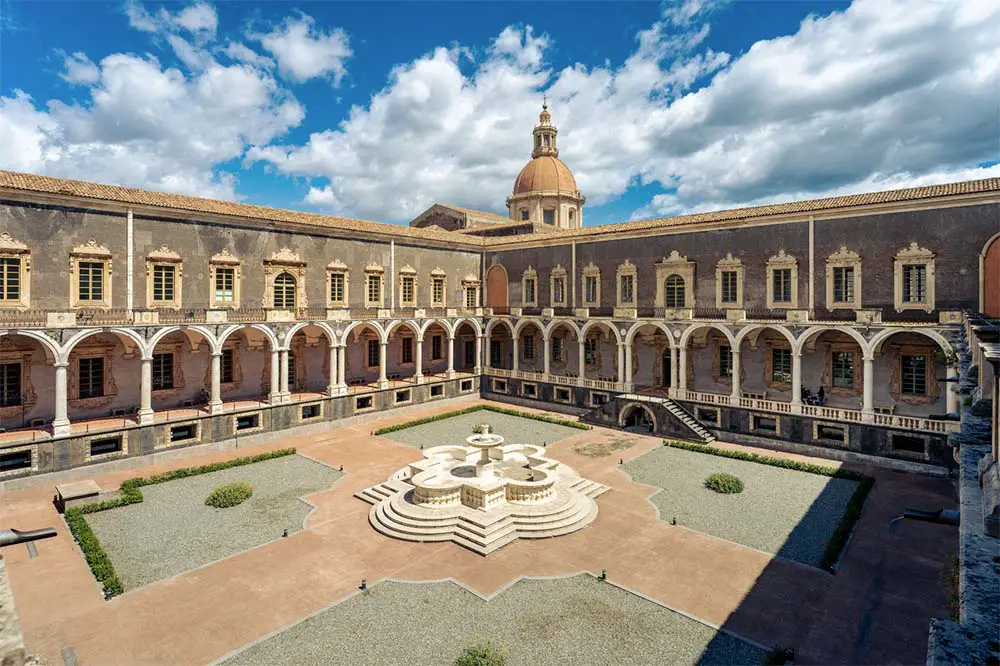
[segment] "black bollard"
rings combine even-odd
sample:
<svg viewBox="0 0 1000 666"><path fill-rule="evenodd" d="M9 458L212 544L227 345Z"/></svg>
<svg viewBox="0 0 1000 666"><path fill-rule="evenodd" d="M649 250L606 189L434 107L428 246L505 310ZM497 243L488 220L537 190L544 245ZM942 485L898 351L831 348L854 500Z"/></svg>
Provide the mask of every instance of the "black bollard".
<svg viewBox="0 0 1000 666"><path fill-rule="evenodd" d="M362 591L366 591L367 589L366 579L363 578L361 581L361 584L359 588Z"/></svg>

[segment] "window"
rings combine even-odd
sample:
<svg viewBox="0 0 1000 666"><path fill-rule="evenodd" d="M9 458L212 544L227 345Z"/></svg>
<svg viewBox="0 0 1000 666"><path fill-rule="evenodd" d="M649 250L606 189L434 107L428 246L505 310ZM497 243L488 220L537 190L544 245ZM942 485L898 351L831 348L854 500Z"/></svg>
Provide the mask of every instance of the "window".
<svg viewBox="0 0 1000 666"><path fill-rule="evenodd" d="M79 398L83 399L88 398L102 397L104 394L104 357L79 358Z"/></svg>
<svg viewBox="0 0 1000 666"><path fill-rule="evenodd" d="M345 288L346 276L344 272L330 272L330 292L329 299L331 304L346 304L346 292Z"/></svg>
<svg viewBox="0 0 1000 666"><path fill-rule="evenodd" d="M297 380L296 353L289 349L288 356L287 380L290 390L294 390Z"/></svg>
<svg viewBox="0 0 1000 666"><path fill-rule="evenodd" d="M732 351L728 345L720 345L718 349L719 378L731 378L733 366Z"/></svg>
<svg viewBox="0 0 1000 666"><path fill-rule="evenodd" d="M772 366L771 381L778 383L788 383L792 381L792 365L791 350L783 348L774 348L772 351Z"/></svg>
<svg viewBox="0 0 1000 666"><path fill-rule="evenodd" d="M290 274L284 271L275 278L273 290L273 302L274 308L279 309L290 310L295 309L296 303L296 279Z"/></svg>
<svg viewBox="0 0 1000 666"><path fill-rule="evenodd" d="M218 303L233 303L235 296L235 269L219 267L215 269L215 301Z"/></svg>
<svg viewBox="0 0 1000 666"><path fill-rule="evenodd" d="M922 437L907 435L891 434L891 448L895 451L901 451L911 453L926 454L926 440Z"/></svg>
<svg viewBox="0 0 1000 666"><path fill-rule="evenodd" d="M235 430L238 431L252 430L260 427L260 413L254 413L235 416Z"/></svg>
<svg viewBox="0 0 1000 666"><path fill-rule="evenodd" d="M0 259L0 300L5 301L20 301L21 297L21 258L14 258L6 257Z"/></svg>
<svg viewBox="0 0 1000 666"><path fill-rule="evenodd" d="M111 304L111 285L112 255L107 248L99 245L95 239L90 239L87 243L73 248L70 253L70 306L76 308L82 307L91 308L109 308ZM147 304L152 302L152 264L147 264ZM21 287L22 291L27 289L26 276L22 273Z"/></svg>
<svg viewBox="0 0 1000 666"><path fill-rule="evenodd" d="M441 360L443 357L443 339L441 335L433 335L431 339L431 360Z"/></svg>
<svg viewBox="0 0 1000 666"><path fill-rule="evenodd" d="M902 299L904 303L924 303L926 300L926 275L927 271L925 265L905 265L902 267L903 275L902 285L903 289Z"/></svg>
<svg viewBox="0 0 1000 666"><path fill-rule="evenodd" d="M490 340L490 367L498 368L502 366L503 345L501 340Z"/></svg>
<svg viewBox="0 0 1000 666"><path fill-rule="evenodd" d="M844 428L842 427L820 424L816 424L816 434L815 439L841 443L846 442L846 433Z"/></svg>
<svg viewBox="0 0 1000 666"><path fill-rule="evenodd" d="M634 304L634 276L630 275L624 275L620 277L620 302L624 304Z"/></svg>
<svg viewBox="0 0 1000 666"><path fill-rule="evenodd" d="M835 303L854 303L854 267L835 267L833 270L833 299Z"/></svg>
<svg viewBox="0 0 1000 666"><path fill-rule="evenodd" d="M380 344L378 340L374 339L369 339L367 345L367 367L378 367L380 364Z"/></svg>
<svg viewBox="0 0 1000 666"><path fill-rule="evenodd" d="M920 355L915 355L911 356L905 355L900 357L901 361L901 374L902 384L901 386L903 395L917 395L922 396L927 394L927 371L926 367L927 357Z"/></svg>
<svg viewBox="0 0 1000 666"><path fill-rule="evenodd" d="M668 277L665 283L665 307L669 309L685 308L685 288L684 281L679 275L673 275Z"/></svg>
<svg viewBox="0 0 1000 666"><path fill-rule="evenodd" d="M152 299L154 303L172 303L175 299L175 285L176 267L172 265L157 264L153 266L153 280Z"/></svg>
<svg viewBox="0 0 1000 666"><path fill-rule="evenodd" d="M598 338L586 338L584 345L584 361L586 365L597 365L597 360L598 344L599 340Z"/></svg>
<svg viewBox="0 0 1000 666"><path fill-rule="evenodd" d="M738 275L736 271L723 271L721 274L721 303L732 304L738 302Z"/></svg>
<svg viewBox="0 0 1000 666"><path fill-rule="evenodd" d="M524 300L525 304L536 304L536 282L535 278L525 278L524 283Z"/></svg>
<svg viewBox="0 0 1000 666"><path fill-rule="evenodd" d="M432 306L445 306L445 278L441 277L434 277L432 280Z"/></svg>
<svg viewBox="0 0 1000 666"><path fill-rule="evenodd" d="M792 269L788 268L772 269L772 302L783 304L791 303L792 299Z"/></svg>
<svg viewBox="0 0 1000 666"><path fill-rule="evenodd" d="M411 364L414 362L413 355L414 357L413 346L413 338L405 337L401 339L401 363L406 364Z"/></svg>
<svg viewBox="0 0 1000 666"><path fill-rule="evenodd" d="M599 305L598 288L598 276L592 275L588 275L584 277L584 301L586 305Z"/></svg>
<svg viewBox="0 0 1000 666"><path fill-rule="evenodd" d="M229 384L234 383L234 350L231 348L227 349L223 349L220 361L221 369L221 373L220 382L223 384Z"/></svg>
<svg viewBox="0 0 1000 666"><path fill-rule="evenodd" d="M528 209L524 208L520 209L520 217L521 221L528 221L529 219L529 213Z"/></svg>
<svg viewBox="0 0 1000 666"><path fill-rule="evenodd" d="M534 335L524 335L523 342L523 356L524 360L533 361L535 358L535 340Z"/></svg>
<svg viewBox="0 0 1000 666"><path fill-rule="evenodd" d="M19 470L32 468L32 448L26 448L12 451L6 450L0 454L0 477Z"/></svg>
<svg viewBox="0 0 1000 666"><path fill-rule="evenodd" d="M545 224L551 225L555 224L555 209L545 209L543 212L543 220Z"/></svg>
<svg viewBox="0 0 1000 666"><path fill-rule="evenodd" d="M553 278L553 304L565 304L565 279L561 277Z"/></svg>
<svg viewBox="0 0 1000 666"><path fill-rule="evenodd" d="M110 437L91 440L90 445L90 455L93 457L122 452L122 436L116 437Z"/></svg>
<svg viewBox="0 0 1000 666"><path fill-rule="evenodd" d="M382 307L382 273L378 272L368 272L366 275L366 307Z"/></svg>
<svg viewBox="0 0 1000 666"><path fill-rule="evenodd" d="M552 360L558 362L564 362L565 346L563 337L555 336L552 340Z"/></svg>
<svg viewBox="0 0 1000 666"><path fill-rule="evenodd" d="M476 309L478 302L478 288L474 286L467 286L465 289L465 307L469 309Z"/></svg>
<svg viewBox="0 0 1000 666"><path fill-rule="evenodd" d="M103 292L104 262L91 262L83 261L78 263L79 277L79 285L78 300L82 302L101 301L104 299Z"/></svg>
<svg viewBox="0 0 1000 666"><path fill-rule="evenodd" d="M832 354L831 365L832 383L833 387L837 388L854 389L854 356L853 352L835 351Z"/></svg>
<svg viewBox="0 0 1000 666"><path fill-rule="evenodd" d="M753 430L761 431L778 434L778 422L776 418L757 415L751 415L751 425Z"/></svg>
<svg viewBox="0 0 1000 666"><path fill-rule="evenodd" d="M0 407L5 407L18 406L22 404L22 366L20 362L0 364Z"/></svg>
<svg viewBox="0 0 1000 666"><path fill-rule="evenodd" d="M401 297L401 301L403 305L412 305L415 301L415 278L411 276L402 276Z"/></svg>
<svg viewBox="0 0 1000 666"><path fill-rule="evenodd" d="M157 391L168 390L174 388L174 376L173 369L174 355L171 353L153 354L152 365L152 390Z"/></svg>
<svg viewBox="0 0 1000 666"><path fill-rule="evenodd" d="M571 209L568 212L568 218L570 223L572 224L575 220L575 210Z"/></svg>

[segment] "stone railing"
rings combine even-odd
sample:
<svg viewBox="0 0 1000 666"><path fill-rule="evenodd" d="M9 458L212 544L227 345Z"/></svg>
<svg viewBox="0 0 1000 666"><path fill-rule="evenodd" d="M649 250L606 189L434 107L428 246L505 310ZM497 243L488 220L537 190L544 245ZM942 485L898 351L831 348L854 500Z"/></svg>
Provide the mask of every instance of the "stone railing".
<svg viewBox="0 0 1000 666"><path fill-rule="evenodd" d="M570 386L577 386L581 385L587 388L623 393L624 389L621 383L604 380L574 377L531 371L515 370L488 367L484 369L485 374L501 378L516 379L531 381L545 382L554 384Z"/></svg>

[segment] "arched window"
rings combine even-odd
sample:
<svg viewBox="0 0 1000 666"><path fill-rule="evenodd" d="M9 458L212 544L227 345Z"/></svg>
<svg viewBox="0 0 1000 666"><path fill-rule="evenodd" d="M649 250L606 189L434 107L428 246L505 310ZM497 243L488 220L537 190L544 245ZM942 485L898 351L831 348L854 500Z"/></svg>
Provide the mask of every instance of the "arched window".
<svg viewBox="0 0 1000 666"><path fill-rule="evenodd" d="M296 298L295 294L296 284L295 278L286 271L276 276L274 283L274 308L287 310L294 309L296 305Z"/></svg>
<svg viewBox="0 0 1000 666"><path fill-rule="evenodd" d="M669 309L685 308L685 287L683 278L675 274L668 277L665 282L665 307Z"/></svg>

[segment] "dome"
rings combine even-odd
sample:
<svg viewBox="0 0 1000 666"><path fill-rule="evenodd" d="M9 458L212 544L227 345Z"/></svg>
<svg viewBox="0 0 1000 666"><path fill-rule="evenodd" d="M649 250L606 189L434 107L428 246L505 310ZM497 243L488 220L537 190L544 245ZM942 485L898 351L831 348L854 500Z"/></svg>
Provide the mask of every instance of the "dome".
<svg viewBox="0 0 1000 666"><path fill-rule="evenodd" d="M545 155L537 157L526 164L515 181L513 193L515 195L538 191L557 191L570 193L577 197L578 188L574 176L568 167L560 160L553 156Z"/></svg>

